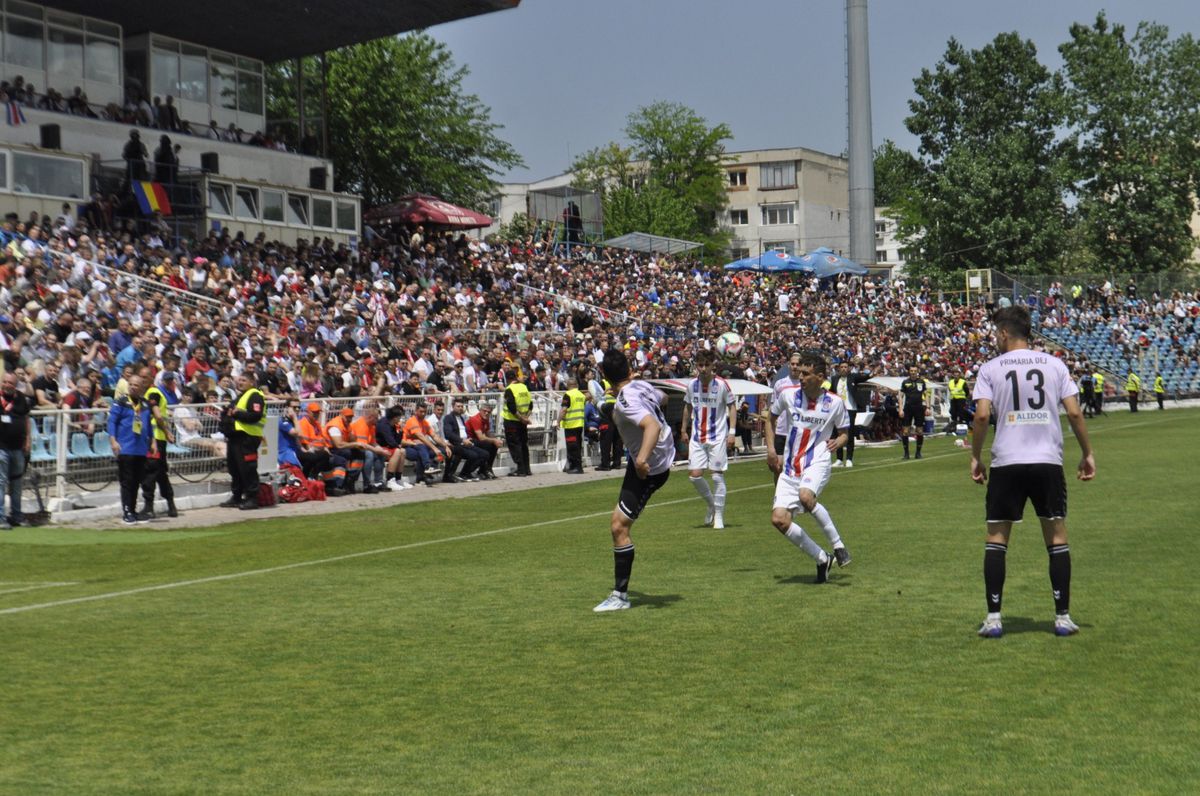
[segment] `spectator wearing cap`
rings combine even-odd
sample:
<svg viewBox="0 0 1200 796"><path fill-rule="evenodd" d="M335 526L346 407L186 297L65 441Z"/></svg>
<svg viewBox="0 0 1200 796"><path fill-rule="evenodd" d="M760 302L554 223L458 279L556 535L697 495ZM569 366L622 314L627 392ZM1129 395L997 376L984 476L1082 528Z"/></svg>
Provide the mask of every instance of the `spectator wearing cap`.
<svg viewBox="0 0 1200 796"><path fill-rule="evenodd" d="M340 496L346 494L342 488L345 477L345 459L331 454L331 443L321 422L321 403L311 402L306 405L306 414L297 420L299 451L298 456L306 478L324 480L328 486L327 495Z"/></svg>

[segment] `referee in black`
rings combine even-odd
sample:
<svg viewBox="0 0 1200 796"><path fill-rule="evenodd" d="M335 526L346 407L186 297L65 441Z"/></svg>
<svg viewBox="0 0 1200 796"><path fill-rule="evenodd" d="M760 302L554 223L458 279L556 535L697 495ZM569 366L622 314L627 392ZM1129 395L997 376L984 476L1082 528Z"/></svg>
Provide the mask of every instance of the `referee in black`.
<svg viewBox="0 0 1200 796"><path fill-rule="evenodd" d="M919 376L919 368L915 364L909 368L909 376L901 383L900 392L903 397L903 403L901 419L901 436L905 460L910 458L909 438L908 429L915 426L916 447L915 458L921 460L926 415L925 396L928 388L925 380Z"/></svg>

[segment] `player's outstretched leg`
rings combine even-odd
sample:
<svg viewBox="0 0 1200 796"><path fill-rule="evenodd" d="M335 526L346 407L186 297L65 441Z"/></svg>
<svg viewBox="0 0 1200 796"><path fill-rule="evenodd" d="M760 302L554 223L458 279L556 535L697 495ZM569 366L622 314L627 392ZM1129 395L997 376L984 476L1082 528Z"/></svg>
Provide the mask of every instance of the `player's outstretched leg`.
<svg viewBox="0 0 1200 796"><path fill-rule="evenodd" d="M813 558L817 565L817 576L816 583L826 583L833 560L826 552L793 521L791 512L784 508L774 508L772 515L772 523L790 542Z"/></svg>

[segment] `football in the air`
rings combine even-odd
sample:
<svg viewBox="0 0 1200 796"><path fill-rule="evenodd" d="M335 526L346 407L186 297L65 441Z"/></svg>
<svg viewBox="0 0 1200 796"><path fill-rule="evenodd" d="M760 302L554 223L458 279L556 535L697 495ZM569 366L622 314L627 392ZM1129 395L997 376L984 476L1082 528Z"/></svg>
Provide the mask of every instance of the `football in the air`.
<svg viewBox="0 0 1200 796"><path fill-rule="evenodd" d="M719 337L716 342L716 350L718 354L724 358L729 359L735 358L740 355L744 347L744 341L742 337L735 332L726 332Z"/></svg>

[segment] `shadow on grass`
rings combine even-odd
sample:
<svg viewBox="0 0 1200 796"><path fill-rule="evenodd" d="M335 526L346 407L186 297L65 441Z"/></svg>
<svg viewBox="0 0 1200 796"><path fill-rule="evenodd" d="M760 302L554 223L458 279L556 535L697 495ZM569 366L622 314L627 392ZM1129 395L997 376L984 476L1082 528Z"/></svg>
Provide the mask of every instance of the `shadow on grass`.
<svg viewBox="0 0 1200 796"><path fill-rule="evenodd" d="M815 573L812 575L798 575L786 576L778 575L774 576L778 585L791 585L796 584L818 586L848 587L852 583L841 578L828 580L825 584L815 584Z"/></svg>
<svg viewBox="0 0 1200 796"><path fill-rule="evenodd" d="M669 608L675 603L683 599L680 595L675 594L657 595L650 595L633 591L629 591L628 595L633 607L645 607L649 609L654 609Z"/></svg>
<svg viewBox="0 0 1200 796"><path fill-rule="evenodd" d="M1027 617L1003 615L1002 620L1004 635L1032 633L1054 636L1054 619L1034 619ZM1076 621L1081 629L1090 629L1094 625Z"/></svg>

